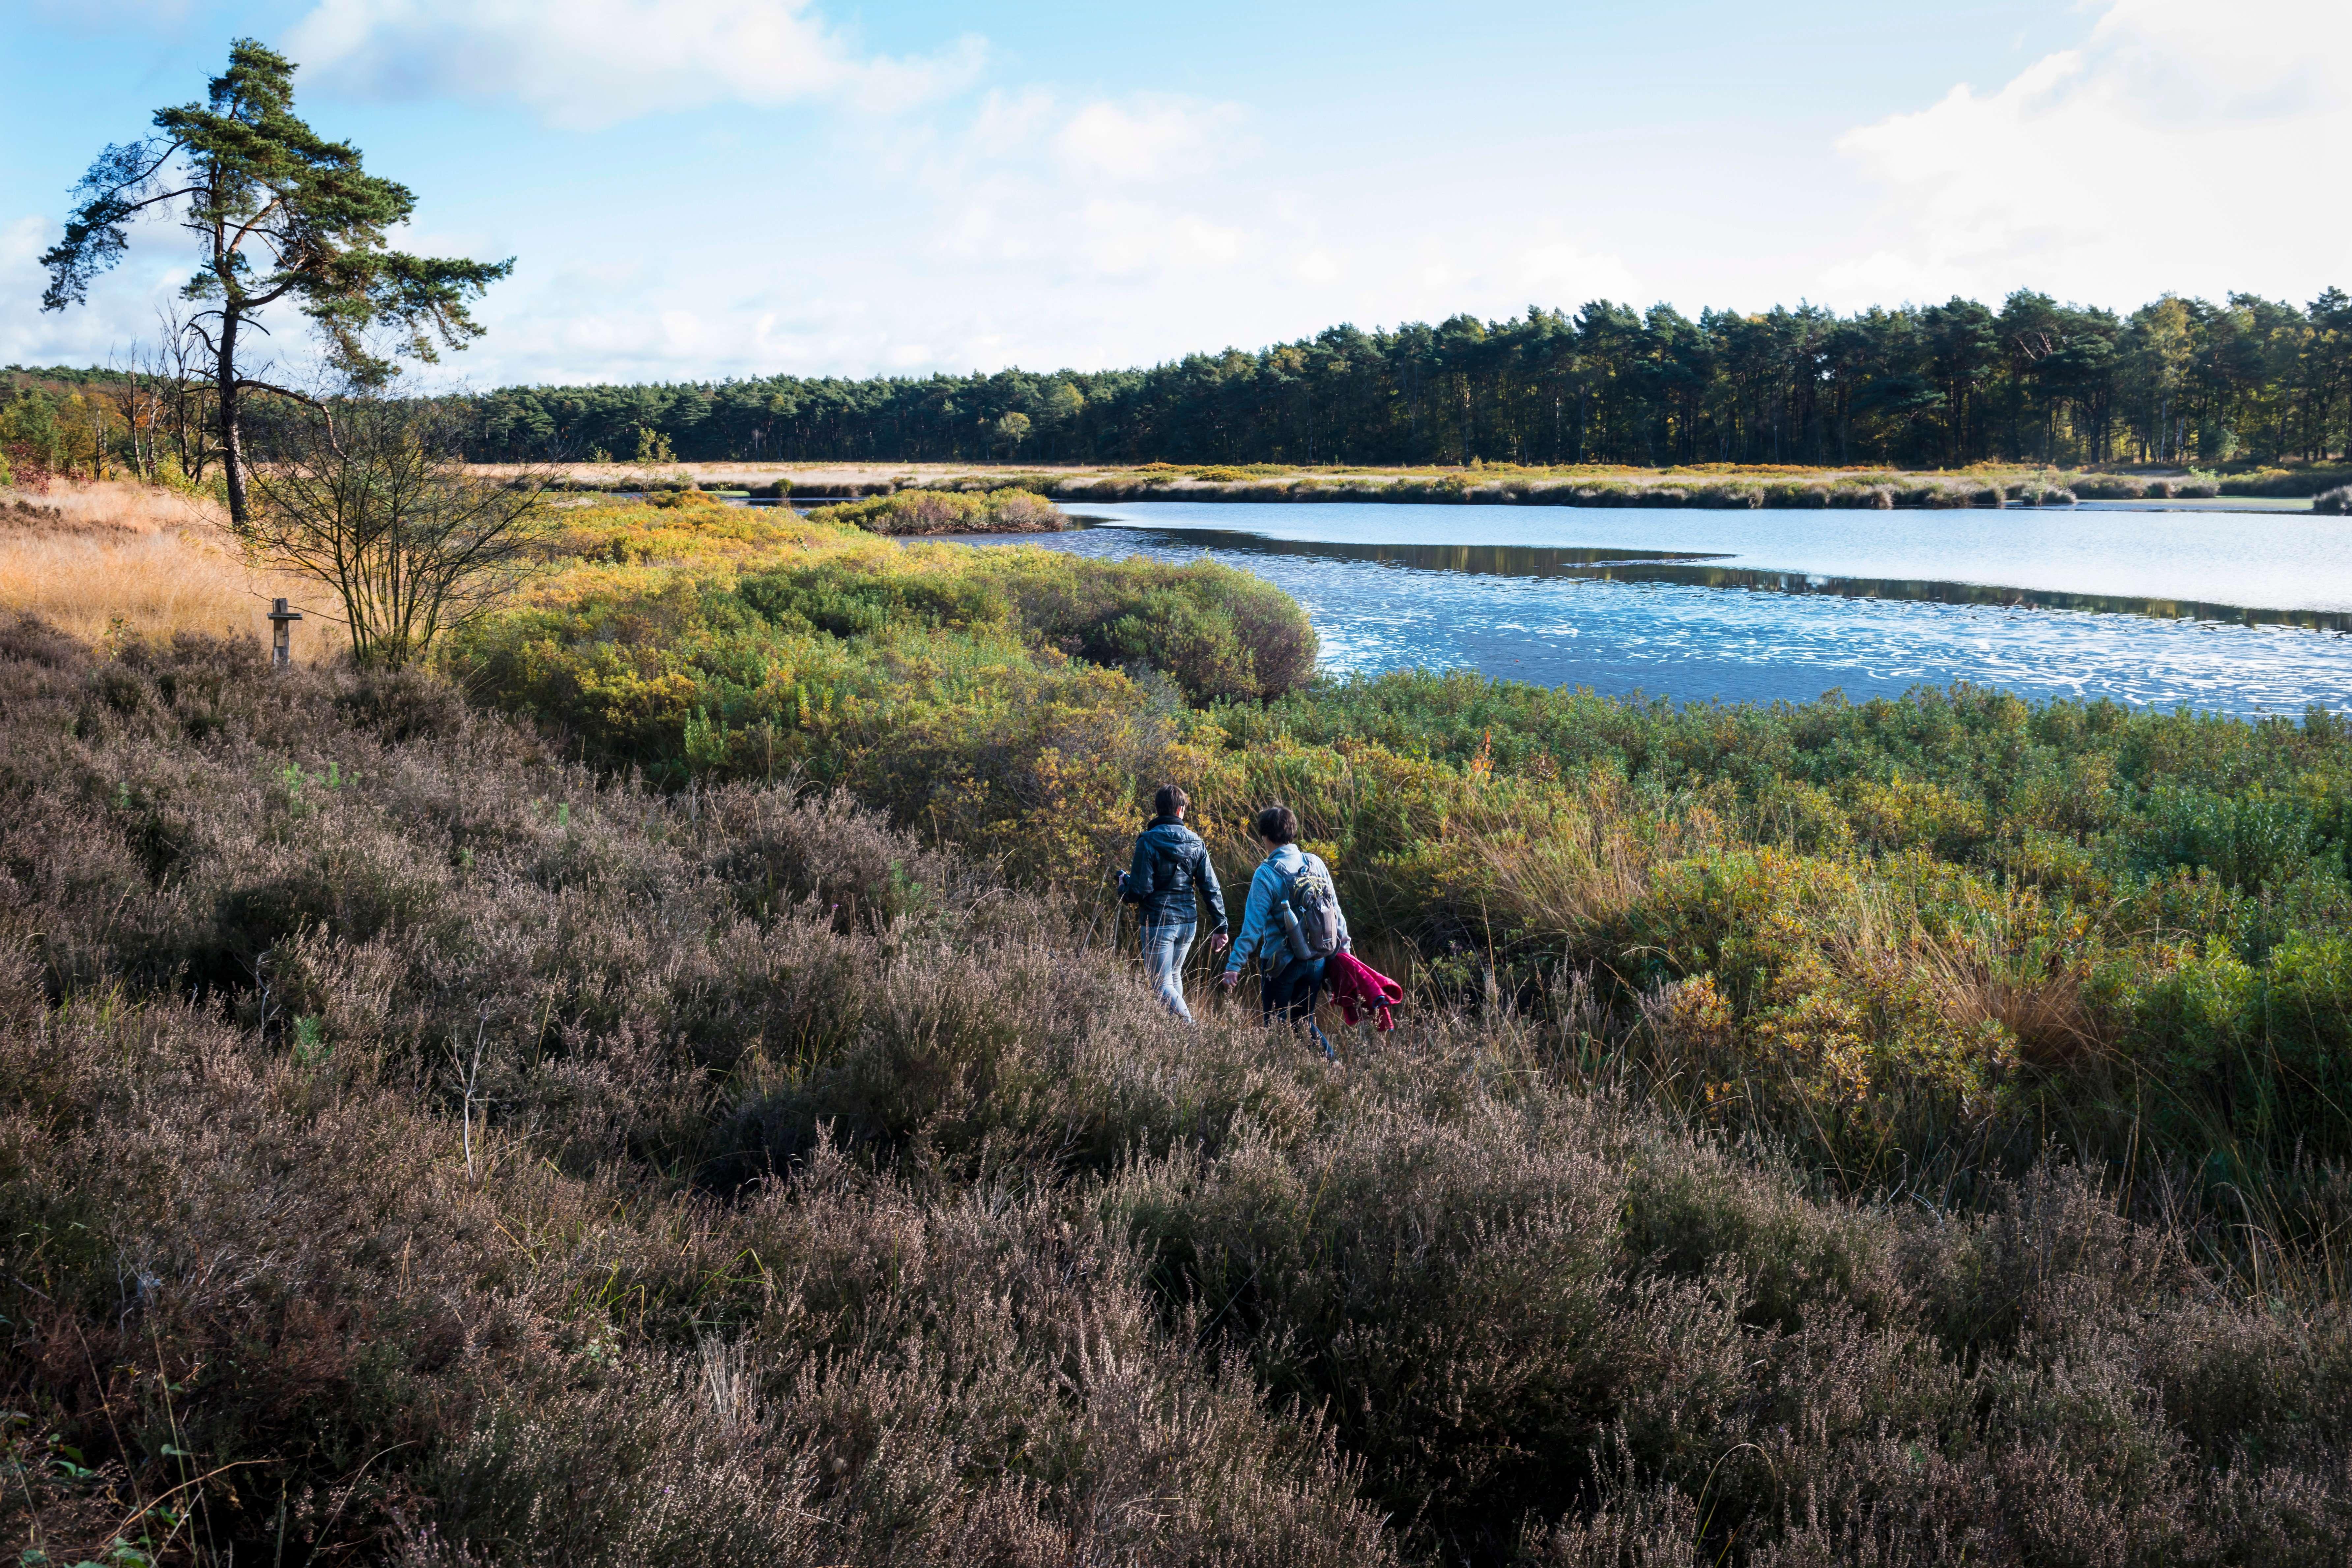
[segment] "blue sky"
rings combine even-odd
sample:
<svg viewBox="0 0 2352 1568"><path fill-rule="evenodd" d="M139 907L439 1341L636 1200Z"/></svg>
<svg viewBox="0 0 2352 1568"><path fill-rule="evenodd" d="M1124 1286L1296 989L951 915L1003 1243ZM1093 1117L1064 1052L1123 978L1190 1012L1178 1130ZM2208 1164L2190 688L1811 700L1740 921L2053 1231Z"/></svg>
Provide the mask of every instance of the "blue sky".
<svg viewBox="0 0 2352 1568"><path fill-rule="evenodd" d="M1066 1L999 8L750 0L0 0L0 363L101 362L143 334L185 267L176 235L150 227L84 310L39 312L37 254L56 237L73 182L101 144L136 135L155 106L198 97L234 35L255 35L299 59L302 111L420 196L409 248L519 259L481 311L491 335L429 377L469 383L1113 365L1294 337L1342 320L1366 326L1610 299L1755 310L1806 299L1843 308L2031 288L2126 309L2168 289L2216 296L2235 288L2300 300L2352 276L2352 216L2333 186L2352 132L2352 8L2338 0L2093 0L2093 4L1671 3L1110 6Z"/></svg>

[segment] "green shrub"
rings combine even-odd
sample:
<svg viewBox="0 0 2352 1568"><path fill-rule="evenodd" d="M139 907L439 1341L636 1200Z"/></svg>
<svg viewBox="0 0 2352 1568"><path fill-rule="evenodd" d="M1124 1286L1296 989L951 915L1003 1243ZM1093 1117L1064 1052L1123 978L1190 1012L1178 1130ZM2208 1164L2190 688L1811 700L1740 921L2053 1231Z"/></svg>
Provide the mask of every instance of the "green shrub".
<svg viewBox="0 0 2352 1568"><path fill-rule="evenodd" d="M2288 497L2315 496L2342 485L2348 473L2342 468L2312 467L2298 468L2268 468L2223 477L2218 481L2219 492L2223 495Z"/></svg>
<svg viewBox="0 0 2352 1568"><path fill-rule="evenodd" d="M2160 784L2137 812L2129 840L2136 862L2144 869L2161 872L2177 868L2211 871L2225 886L2251 890L2285 881L2307 865L2320 840L2311 809L2303 800L2271 794L2258 785L2245 792L2227 795L2207 789Z"/></svg>
<svg viewBox="0 0 2352 1568"><path fill-rule="evenodd" d="M812 521L850 525L885 535L1055 531L1070 526L1066 517L1052 504L1025 489L1002 488L980 495L932 489L903 490L855 502L818 509L810 514Z"/></svg>

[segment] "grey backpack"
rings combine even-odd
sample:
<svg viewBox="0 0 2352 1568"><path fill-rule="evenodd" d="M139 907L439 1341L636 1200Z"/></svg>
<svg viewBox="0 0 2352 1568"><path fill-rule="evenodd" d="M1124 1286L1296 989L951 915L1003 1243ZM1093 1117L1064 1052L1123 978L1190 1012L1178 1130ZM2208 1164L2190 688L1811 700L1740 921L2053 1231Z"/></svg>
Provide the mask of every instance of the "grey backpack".
<svg viewBox="0 0 2352 1568"><path fill-rule="evenodd" d="M1309 855L1286 885L1276 907L1293 958L1301 962L1328 957L1339 951L1341 925L1339 905L1335 886L1327 867L1318 858Z"/></svg>

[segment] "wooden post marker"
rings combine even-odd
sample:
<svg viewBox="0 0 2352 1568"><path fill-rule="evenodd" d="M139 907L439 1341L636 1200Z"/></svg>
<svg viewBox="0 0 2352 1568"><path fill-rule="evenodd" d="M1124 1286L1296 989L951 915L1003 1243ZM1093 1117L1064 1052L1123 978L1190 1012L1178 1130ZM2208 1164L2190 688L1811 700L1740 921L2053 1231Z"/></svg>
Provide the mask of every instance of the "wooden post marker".
<svg viewBox="0 0 2352 1568"><path fill-rule="evenodd" d="M267 617L272 624L272 658L274 667L284 668L289 666L290 654L290 623L303 619L302 613L289 610L288 599L279 597L273 600L273 608Z"/></svg>

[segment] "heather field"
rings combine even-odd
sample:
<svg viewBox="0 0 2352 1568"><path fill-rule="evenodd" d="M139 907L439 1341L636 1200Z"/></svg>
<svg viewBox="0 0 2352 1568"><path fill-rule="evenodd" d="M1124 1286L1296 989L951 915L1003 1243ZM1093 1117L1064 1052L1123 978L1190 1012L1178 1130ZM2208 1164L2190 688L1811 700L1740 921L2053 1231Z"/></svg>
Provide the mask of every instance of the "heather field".
<svg viewBox="0 0 2352 1568"><path fill-rule="evenodd" d="M2329 714L2258 723L1944 689L1890 702L1671 709L1452 675L1325 681L1298 606L1241 572L889 540L887 512L725 510L684 491L657 505L573 496L549 512L525 590L404 673L317 656L273 672L255 638L136 605L74 623L24 588L0 599L0 1142L7 1534L47 1561L515 1563L2327 1563L2352 1551L2352 733ZM1162 779L1183 781L1223 871L1244 877L1246 810L1283 798L1334 867L1367 955L1412 986L1395 1034L1352 1033L1330 1067L1226 1005L1187 1031L1150 1004L1103 879Z"/></svg>

